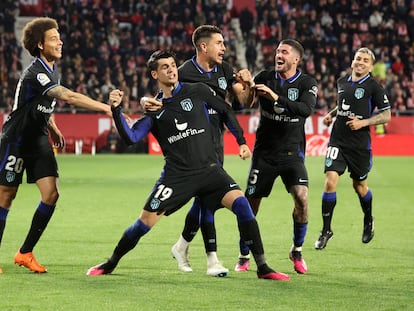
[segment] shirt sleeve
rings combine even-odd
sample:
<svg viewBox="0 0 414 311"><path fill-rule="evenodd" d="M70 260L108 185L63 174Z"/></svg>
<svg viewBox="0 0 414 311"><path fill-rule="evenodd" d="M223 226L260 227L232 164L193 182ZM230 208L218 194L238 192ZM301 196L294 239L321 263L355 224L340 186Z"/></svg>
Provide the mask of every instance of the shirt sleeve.
<svg viewBox="0 0 414 311"><path fill-rule="evenodd" d="M202 88L202 89L205 100L206 105L211 107L219 113L222 119L231 133L236 139L238 144L241 145L246 144L246 140L243 133L243 130L240 125L232 108L222 99L216 95L215 91L210 88L206 86Z"/></svg>
<svg viewBox="0 0 414 311"><path fill-rule="evenodd" d="M278 102L280 104L284 107L290 112L295 115L301 116L306 118L311 115L316 104L318 89L316 80L310 77L308 77L302 81L303 84L300 89L300 96L297 100L293 101L289 100L287 97L281 96L279 97Z"/></svg>
<svg viewBox="0 0 414 311"><path fill-rule="evenodd" d="M131 128L123 115L122 110L120 106L117 107L112 109L113 118L117 129L121 137L125 142L126 144L131 145L141 140L147 136L150 131L152 127L152 119L149 117L144 117L135 122Z"/></svg>

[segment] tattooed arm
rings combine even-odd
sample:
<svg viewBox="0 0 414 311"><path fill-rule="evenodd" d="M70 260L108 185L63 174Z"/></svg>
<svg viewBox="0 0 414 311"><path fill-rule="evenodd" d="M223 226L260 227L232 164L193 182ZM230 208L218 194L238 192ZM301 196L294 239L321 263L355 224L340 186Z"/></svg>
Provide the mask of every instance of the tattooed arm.
<svg viewBox="0 0 414 311"><path fill-rule="evenodd" d="M87 96L70 90L65 87L59 85L47 91L47 95L54 98L64 101L71 105L78 107L96 111L105 112L107 115L112 116L110 106L104 103L94 100Z"/></svg>
<svg viewBox="0 0 414 311"><path fill-rule="evenodd" d="M345 123L353 130L358 130L362 128L367 126L374 125L383 124L389 122L391 119L391 111L392 110L388 109L374 115L367 119L359 119L356 117L349 117L350 120Z"/></svg>

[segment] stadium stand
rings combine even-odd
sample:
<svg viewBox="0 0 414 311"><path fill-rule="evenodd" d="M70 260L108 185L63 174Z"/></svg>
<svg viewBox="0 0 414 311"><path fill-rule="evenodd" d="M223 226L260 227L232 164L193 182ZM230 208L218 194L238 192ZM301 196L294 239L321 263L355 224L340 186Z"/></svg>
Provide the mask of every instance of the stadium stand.
<svg viewBox="0 0 414 311"><path fill-rule="evenodd" d="M148 76L145 65L146 60L150 53L159 48L170 48L176 52L180 62L192 56L191 34L195 27L205 23L217 25L222 28L226 40L227 60L237 68L246 67L255 72L273 64L274 47L280 39L291 37L302 41L306 51L302 70L315 76L320 85L316 113L323 114L336 104L335 79L344 74L356 49L362 45L374 50L378 61L372 73L386 89L392 103L394 115L414 114L414 0L374 0L370 1L322 0L317 1L257 0L254 7L236 7L236 1L218 0L201 0L118 1L112 0L92 1L44 0L44 15L56 18L59 22L61 35L64 42L64 55L61 61L62 84L77 91L86 92L89 96L102 100L106 99L109 91L115 87L122 88L125 92L124 110L130 113L141 113L138 98L156 93L155 84ZM15 24L19 11L15 1L6 0L0 3L0 79L1 85L0 112L9 112L12 106L15 86L22 69L22 49L15 35ZM75 113L79 112L61 102L57 105L56 112Z"/></svg>

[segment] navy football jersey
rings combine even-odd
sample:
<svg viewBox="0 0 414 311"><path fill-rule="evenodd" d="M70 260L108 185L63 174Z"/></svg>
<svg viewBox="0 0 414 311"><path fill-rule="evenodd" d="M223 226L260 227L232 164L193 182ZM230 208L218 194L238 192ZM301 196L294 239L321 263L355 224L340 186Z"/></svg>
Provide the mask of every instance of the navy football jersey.
<svg viewBox="0 0 414 311"><path fill-rule="evenodd" d="M22 138L28 142L32 141L36 137L40 135L48 135L48 122L51 114L54 110L56 100L45 94L52 88L60 84L59 75L55 68L49 68L47 64L40 58L36 58L31 64L23 73L17 85L14 103L11 114L8 117L2 129L2 140L13 141Z"/></svg>
<svg viewBox="0 0 414 311"><path fill-rule="evenodd" d="M275 110L274 102L264 97L259 97L261 119L256 134L256 139L254 149L254 155L258 155L265 159L272 161L277 161L282 155L298 155L303 159L305 155L306 143L304 125L307 117L310 116L316 103L317 91L317 83L314 78L299 71L292 77L286 80L282 79L274 70L260 72L254 79L256 84L265 84L279 95L278 104L283 111Z"/></svg>
<svg viewBox="0 0 414 311"><path fill-rule="evenodd" d="M196 56L186 61L178 68L179 72L179 78L181 82L188 82L192 83L197 82L203 82L215 91L219 97L225 100L228 93L232 91L232 86L235 82L233 69L229 63L225 62L216 65L212 71L207 72L202 68L199 65L196 61ZM220 162L223 162L223 134L224 126L219 114L215 110L210 107L209 109L209 113L213 130L215 149Z"/></svg>
<svg viewBox="0 0 414 311"><path fill-rule="evenodd" d="M209 106L225 116L226 124L238 139L239 144L245 143L242 133L243 133L232 110L216 93L203 83L179 83L173 92L173 96L169 98L162 98L163 107L155 112L147 112L145 117L139 120L130 128L120 112L114 114L115 123L121 136L129 144L133 144L146 136L149 131L155 136L162 149L165 159L165 173L198 170L217 163L216 155L213 146L212 130L208 113Z"/></svg>
<svg viewBox="0 0 414 311"><path fill-rule="evenodd" d="M391 108L389 102L384 90L372 76L370 74L353 83L351 76L342 77L337 81L338 103L338 108L335 122L333 126L330 139L330 143L341 147L363 149L371 150L370 130L369 126L356 131L351 129L346 123L349 119L348 116L354 116L360 119L366 119L371 117L375 109L380 112Z"/></svg>

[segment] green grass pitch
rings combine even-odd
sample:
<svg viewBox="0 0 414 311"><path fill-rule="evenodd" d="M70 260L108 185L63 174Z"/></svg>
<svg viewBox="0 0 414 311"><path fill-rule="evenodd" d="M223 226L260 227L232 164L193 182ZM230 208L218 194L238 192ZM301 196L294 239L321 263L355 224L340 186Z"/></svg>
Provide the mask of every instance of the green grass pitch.
<svg viewBox="0 0 414 311"><path fill-rule="evenodd" d="M0 310L226 310L408 310L413 308L414 298L414 234L414 188L414 157L375 157L373 169L369 177L369 185L373 192L375 223L375 237L367 246L361 242L362 226L362 213L347 173L340 179L337 204L334 215L333 226L334 236L325 250L316 251L313 246L321 228L320 202L324 179L322 157L307 157L310 182L310 211L308 233L302 250L310 271L305 275L296 274L288 257L292 234L292 201L278 178L271 196L263 200L258 219L268 261L273 268L291 275L291 282L275 282L257 279L255 263L247 273L233 272L238 253L238 234L235 216L222 208L216 214L219 259L231 270L228 278L214 278L206 275L206 262L201 234L197 235L190 248L190 259L194 272L186 274L179 272L175 261L170 257L170 249L180 234L189 204L170 217L164 217L140 242L136 248L124 257L112 275L90 278L85 275L87 268L103 261L109 256L124 230L137 218L149 192L160 173L163 163L162 157L143 155L108 155L86 156L58 155L60 174L60 199L52 221L34 251L39 261L47 267L49 272L45 274L35 274L13 264L13 257L25 237L35 208L40 198L36 186L23 184L11 210L0 250L0 266L4 270L0 277ZM225 168L244 188L250 162L241 160L236 156L226 156Z"/></svg>

